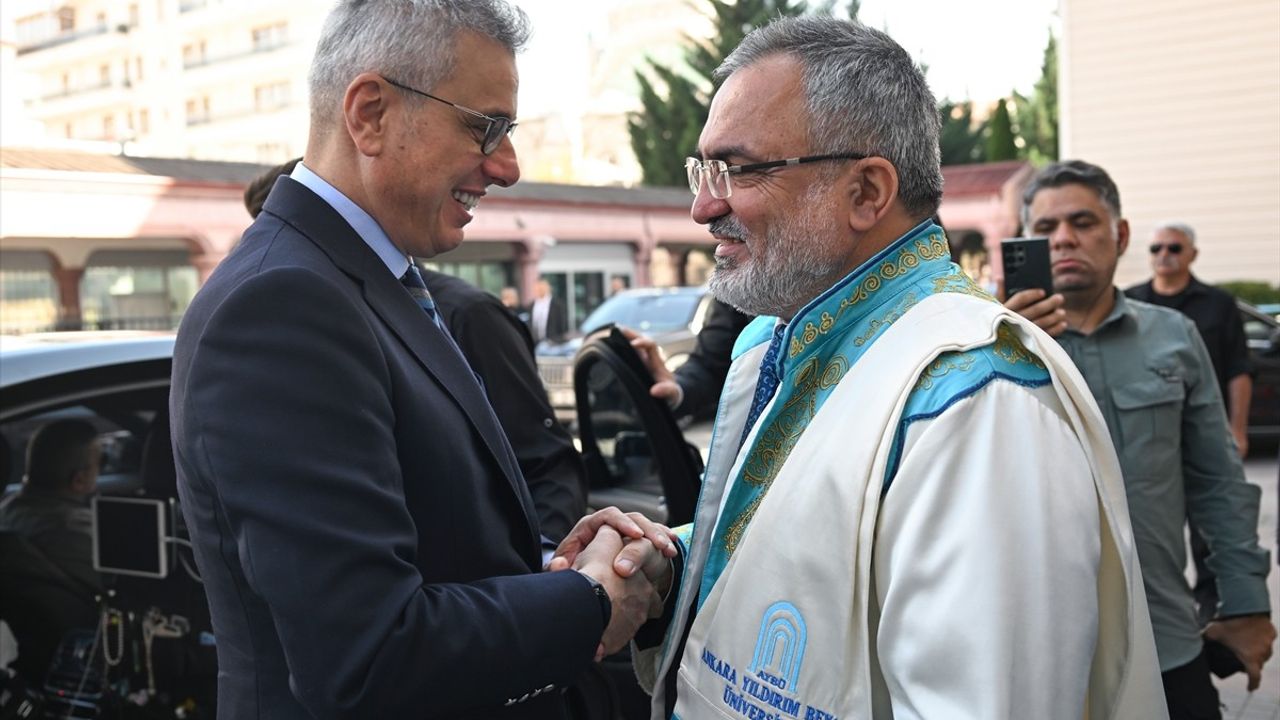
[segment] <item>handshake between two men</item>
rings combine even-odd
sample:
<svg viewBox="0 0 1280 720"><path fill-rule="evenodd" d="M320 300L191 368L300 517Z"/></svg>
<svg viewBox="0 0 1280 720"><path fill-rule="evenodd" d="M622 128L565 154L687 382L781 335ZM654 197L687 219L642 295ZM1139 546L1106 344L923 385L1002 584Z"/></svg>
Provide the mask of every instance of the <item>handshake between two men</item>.
<svg viewBox="0 0 1280 720"><path fill-rule="evenodd" d="M677 553L674 532L638 513L625 513L614 507L609 507L582 518L559 545L547 566L548 571L574 570L599 583L607 593L611 606L608 622L595 655L596 661L623 648L647 620L660 617L673 580L673 559Z"/></svg>

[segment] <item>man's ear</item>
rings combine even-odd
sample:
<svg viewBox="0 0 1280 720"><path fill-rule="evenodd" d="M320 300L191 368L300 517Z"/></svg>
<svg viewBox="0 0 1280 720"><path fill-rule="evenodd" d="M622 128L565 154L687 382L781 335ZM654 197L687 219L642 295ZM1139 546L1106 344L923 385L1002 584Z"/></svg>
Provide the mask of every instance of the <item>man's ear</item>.
<svg viewBox="0 0 1280 720"><path fill-rule="evenodd" d="M92 491L95 485L94 477L92 471L88 469L79 469L71 477L68 487L73 493L81 495L87 494Z"/></svg>
<svg viewBox="0 0 1280 720"><path fill-rule="evenodd" d="M386 148L388 141L388 127L393 101L391 89L376 73L361 73L349 84L344 95L342 108L347 131L356 149L363 155L373 157L381 154Z"/></svg>
<svg viewBox="0 0 1280 720"><path fill-rule="evenodd" d="M1116 224L1117 242L1117 255L1120 256L1124 254L1128 248L1130 236L1130 227L1128 221L1122 218L1118 220Z"/></svg>
<svg viewBox="0 0 1280 720"><path fill-rule="evenodd" d="M896 169L888 160L877 156L855 162L851 175L846 175L849 204L849 226L857 232L866 232L876 225L889 211L897 197L899 185Z"/></svg>

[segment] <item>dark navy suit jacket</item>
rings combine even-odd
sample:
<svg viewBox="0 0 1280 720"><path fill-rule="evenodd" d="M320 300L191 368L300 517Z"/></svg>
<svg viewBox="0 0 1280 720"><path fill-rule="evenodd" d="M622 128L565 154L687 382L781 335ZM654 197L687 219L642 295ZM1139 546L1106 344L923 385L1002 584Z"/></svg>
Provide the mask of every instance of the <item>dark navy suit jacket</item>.
<svg viewBox="0 0 1280 720"><path fill-rule="evenodd" d="M304 186L287 177L278 180L262 213L192 302L178 332L170 403L180 496L210 603L219 659L219 718L562 717L559 689L588 667L603 629L600 608L588 582L576 572L539 573L539 533L532 503L505 437L469 368L392 274L335 210Z"/></svg>

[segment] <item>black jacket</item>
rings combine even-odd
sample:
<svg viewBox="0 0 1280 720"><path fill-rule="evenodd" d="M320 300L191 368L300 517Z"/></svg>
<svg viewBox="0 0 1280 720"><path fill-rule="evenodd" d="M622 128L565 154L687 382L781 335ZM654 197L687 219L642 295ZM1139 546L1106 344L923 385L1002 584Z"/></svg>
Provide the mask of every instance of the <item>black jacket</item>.
<svg viewBox="0 0 1280 720"><path fill-rule="evenodd" d="M468 366L399 282L335 210L297 181L279 178L261 214L197 295L183 319L175 348L170 404L179 493L210 604L219 664L218 711L221 718L388 718L397 717L561 718L565 709L557 690L589 667L603 628L600 607L589 582L576 572L540 573L540 542L534 506L504 434Z"/></svg>
<svg viewBox="0 0 1280 720"><path fill-rule="evenodd" d="M496 297L458 278L429 270L423 272L424 279L450 332L470 364L483 381L486 394L510 442L534 502L543 535L558 543L586 512L586 481L582 461L568 432L556 420L538 373L528 330Z"/></svg>

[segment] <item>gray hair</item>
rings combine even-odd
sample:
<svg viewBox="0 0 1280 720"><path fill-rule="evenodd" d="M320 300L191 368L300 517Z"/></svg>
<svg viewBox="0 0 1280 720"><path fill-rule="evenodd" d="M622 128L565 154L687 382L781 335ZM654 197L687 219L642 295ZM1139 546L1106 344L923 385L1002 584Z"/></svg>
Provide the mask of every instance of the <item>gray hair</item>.
<svg viewBox="0 0 1280 720"><path fill-rule="evenodd" d="M1179 221L1166 221L1157 225L1153 230L1154 233L1163 230L1171 230L1180 233L1187 239L1188 243L1193 246L1196 244L1196 235L1195 231L1189 224Z"/></svg>
<svg viewBox="0 0 1280 720"><path fill-rule="evenodd" d="M886 34L854 22L825 17L808 16L777 19L750 33L713 74L718 82L736 71L775 54L788 54L800 62L810 123L809 138L814 153L856 152L883 157L892 163L899 174L899 196L907 212L918 218L934 215L940 203L943 183L940 162L939 136L940 120L934 98L920 69L906 52Z"/></svg>
<svg viewBox="0 0 1280 720"><path fill-rule="evenodd" d="M528 42L530 27L526 13L502 0L340 0L325 20L309 74L311 118L313 129L324 129L326 118L339 107L350 81L362 72L377 72L405 84L428 90L449 75L455 63L454 42L461 31L471 31L495 41L515 54Z"/></svg>
<svg viewBox="0 0 1280 720"><path fill-rule="evenodd" d="M1069 160L1048 165L1037 173L1024 189L1022 196L1021 221L1024 227L1029 224L1030 207L1039 191L1048 188L1056 188L1071 184L1082 185L1094 191L1117 220L1121 218L1121 207L1118 189L1113 180L1101 167L1079 160Z"/></svg>

